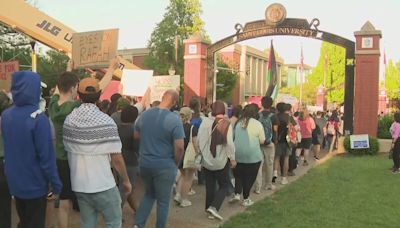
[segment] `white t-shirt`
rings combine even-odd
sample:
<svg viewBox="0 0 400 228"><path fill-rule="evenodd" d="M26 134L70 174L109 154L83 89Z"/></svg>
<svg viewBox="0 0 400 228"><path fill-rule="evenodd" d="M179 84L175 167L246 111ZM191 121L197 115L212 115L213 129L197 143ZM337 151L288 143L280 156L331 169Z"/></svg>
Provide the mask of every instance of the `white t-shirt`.
<svg viewBox="0 0 400 228"><path fill-rule="evenodd" d="M68 153L68 157L70 166L71 174L71 187L74 192L87 193L93 193L105 191L110 189L116 186L115 180L112 174L110 162L111 162L110 156L106 154L102 155L85 156L80 154Z"/></svg>

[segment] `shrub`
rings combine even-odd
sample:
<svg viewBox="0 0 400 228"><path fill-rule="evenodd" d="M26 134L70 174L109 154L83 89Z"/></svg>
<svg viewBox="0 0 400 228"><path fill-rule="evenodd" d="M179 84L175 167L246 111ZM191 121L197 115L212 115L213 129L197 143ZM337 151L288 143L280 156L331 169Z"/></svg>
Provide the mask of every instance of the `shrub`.
<svg viewBox="0 0 400 228"><path fill-rule="evenodd" d="M347 152L354 155L374 155L378 154L380 146L377 138L376 138L369 136L369 147L371 148L365 149L351 149L350 140L350 136L346 136L343 142L344 147Z"/></svg>
<svg viewBox="0 0 400 228"><path fill-rule="evenodd" d="M378 138L383 139L391 139L390 129L391 125L394 121L394 115L392 114L388 114L378 119Z"/></svg>

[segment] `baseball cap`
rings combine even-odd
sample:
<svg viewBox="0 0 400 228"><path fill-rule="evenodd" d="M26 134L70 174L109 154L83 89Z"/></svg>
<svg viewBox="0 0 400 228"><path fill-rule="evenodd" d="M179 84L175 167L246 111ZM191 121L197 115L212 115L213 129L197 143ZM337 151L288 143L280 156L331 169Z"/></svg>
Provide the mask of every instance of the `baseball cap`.
<svg viewBox="0 0 400 228"><path fill-rule="evenodd" d="M82 79L79 83L78 90L79 93L84 94L94 94L99 92L100 90L99 84L97 80L93 78L90 77Z"/></svg>

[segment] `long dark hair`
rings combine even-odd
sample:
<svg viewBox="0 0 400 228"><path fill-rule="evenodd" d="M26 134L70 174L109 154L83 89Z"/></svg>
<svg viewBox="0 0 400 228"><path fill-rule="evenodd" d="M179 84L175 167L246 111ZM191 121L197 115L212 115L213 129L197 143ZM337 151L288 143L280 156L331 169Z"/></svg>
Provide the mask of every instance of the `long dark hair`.
<svg viewBox="0 0 400 228"><path fill-rule="evenodd" d="M245 129L247 129L248 124L250 119L252 118L256 118L257 116L258 110L258 106L255 104L248 104L250 105L246 105L243 111L241 118L237 121L241 123L241 127Z"/></svg>

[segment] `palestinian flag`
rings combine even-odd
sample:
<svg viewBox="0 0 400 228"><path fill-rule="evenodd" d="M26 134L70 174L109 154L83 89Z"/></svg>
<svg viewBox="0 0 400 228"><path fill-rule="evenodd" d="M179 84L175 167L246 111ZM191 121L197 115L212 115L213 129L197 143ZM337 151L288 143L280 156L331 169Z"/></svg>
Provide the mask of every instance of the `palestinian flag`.
<svg viewBox="0 0 400 228"><path fill-rule="evenodd" d="M269 53L267 78L268 78L269 83L268 88L265 95L270 97L274 99L277 97L278 91L278 76L277 67L274 50L272 40L271 42L270 53Z"/></svg>

